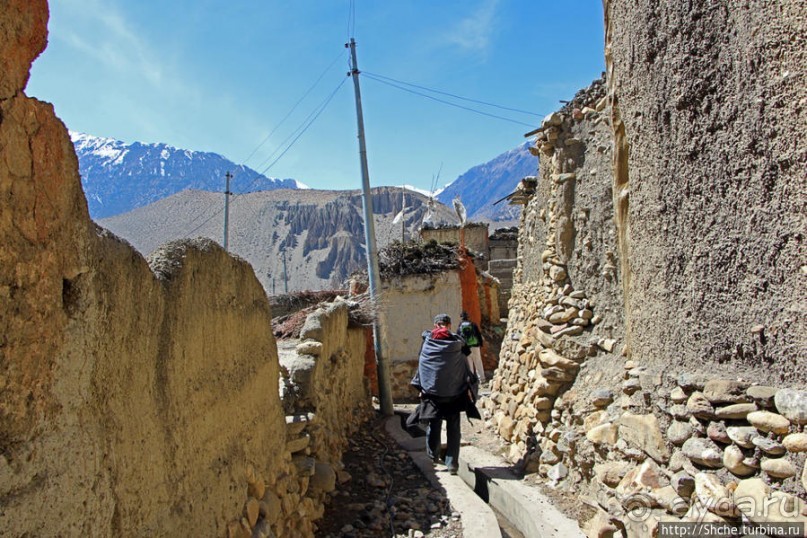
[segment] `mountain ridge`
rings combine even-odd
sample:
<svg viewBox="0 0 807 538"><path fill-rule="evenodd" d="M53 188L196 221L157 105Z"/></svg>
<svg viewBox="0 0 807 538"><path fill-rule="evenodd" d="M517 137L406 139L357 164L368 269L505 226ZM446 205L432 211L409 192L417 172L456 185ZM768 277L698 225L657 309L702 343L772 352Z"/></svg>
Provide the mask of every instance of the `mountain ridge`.
<svg viewBox="0 0 807 538"><path fill-rule="evenodd" d="M188 150L174 147L164 143L126 143L116 139L101 137L70 131L70 135L79 161L79 169L91 216L96 219L109 217L136 209L186 189L223 191L225 186L225 175L228 171L232 173L230 192L241 193L257 190L294 189L309 188L304 184L292 179L269 178L246 166L237 164L216 153Z"/></svg>
<svg viewBox="0 0 807 538"><path fill-rule="evenodd" d="M484 163L472 167L443 189L435 198L448 206L454 198L459 196L468 213L469 218L493 222L510 222L519 220L520 206L511 206L503 203L494 206L495 202L513 192L523 177L537 174L537 159L528 150L530 142L526 142Z"/></svg>
<svg viewBox="0 0 807 538"><path fill-rule="evenodd" d="M228 245L230 252L248 261L254 268L256 275L269 293L282 293L285 289L282 274L288 275L289 291L339 288L351 272L366 266L361 191L334 191L290 189L275 189L232 196L230 204ZM223 193L197 190L184 190L154 203L117 216L97 220L98 224L130 242L145 257L162 244L175 239L206 237L223 244ZM393 241L414 238L429 210L429 197L410 191L406 193L406 211L402 222L393 223L402 206L401 190L395 187L376 187L371 190L377 244L380 248ZM456 224L457 220L452 210L439 203L432 210L432 222Z"/></svg>

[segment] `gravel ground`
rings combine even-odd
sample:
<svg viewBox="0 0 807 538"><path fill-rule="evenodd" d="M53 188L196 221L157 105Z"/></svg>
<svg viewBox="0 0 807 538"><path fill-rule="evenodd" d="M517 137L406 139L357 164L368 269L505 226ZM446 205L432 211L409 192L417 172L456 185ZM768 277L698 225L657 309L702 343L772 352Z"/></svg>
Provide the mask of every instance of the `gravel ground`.
<svg viewBox="0 0 807 538"><path fill-rule="evenodd" d="M462 538L460 515L452 509L443 491L432 486L409 457L384 431L382 419L378 418L367 423L353 437L343 459L345 467L339 478L342 482L331 496L324 516L318 523L317 538L358 538L405 537Z"/></svg>

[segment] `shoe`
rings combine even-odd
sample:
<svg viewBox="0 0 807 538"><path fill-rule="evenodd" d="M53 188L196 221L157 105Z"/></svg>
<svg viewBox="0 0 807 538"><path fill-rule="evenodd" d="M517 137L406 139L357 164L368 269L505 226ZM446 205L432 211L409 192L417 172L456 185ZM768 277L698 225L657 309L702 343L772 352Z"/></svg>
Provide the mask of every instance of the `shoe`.
<svg viewBox="0 0 807 538"><path fill-rule="evenodd" d="M454 475L456 475L458 471L458 466L454 465L450 466L449 465L448 470L449 474Z"/></svg>

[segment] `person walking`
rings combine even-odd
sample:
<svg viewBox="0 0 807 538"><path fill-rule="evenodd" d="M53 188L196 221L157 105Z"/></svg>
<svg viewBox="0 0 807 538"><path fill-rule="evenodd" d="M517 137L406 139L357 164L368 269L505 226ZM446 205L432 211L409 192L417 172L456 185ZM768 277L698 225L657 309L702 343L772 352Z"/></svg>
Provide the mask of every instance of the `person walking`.
<svg viewBox="0 0 807 538"><path fill-rule="evenodd" d="M481 347L483 343L483 338L480 330L476 323L470 321L467 312L464 311L460 314L461 322L458 328L458 334L462 337L466 344L470 349L469 359L471 368L478 377L481 384L486 383L486 377L481 356Z"/></svg>
<svg viewBox="0 0 807 538"><path fill-rule="evenodd" d="M421 402L415 412L409 417L407 424L412 425L416 422L428 423L426 445L428 456L437 464L440 460L442 422L446 421L447 446L443 461L449 473L456 474L458 469L458 461L461 439L460 413L464 411L469 418L482 418L474 405L475 395L472 388L475 379L466 359L471 350L459 336L451 332L451 318L446 314L439 314L434 319L434 329L425 331L422 335L423 343L420 352L417 371L410 384L420 391Z"/></svg>

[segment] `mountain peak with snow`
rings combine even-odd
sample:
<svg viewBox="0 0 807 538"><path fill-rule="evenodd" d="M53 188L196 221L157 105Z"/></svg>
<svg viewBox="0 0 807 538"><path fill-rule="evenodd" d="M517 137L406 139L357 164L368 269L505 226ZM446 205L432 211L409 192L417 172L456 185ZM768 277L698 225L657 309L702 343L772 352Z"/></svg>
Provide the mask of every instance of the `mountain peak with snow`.
<svg viewBox="0 0 807 538"><path fill-rule="evenodd" d="M293 179L270 178L248 167L237 164L216 153L187 150L160 143L127 143L111 138L99 137L70 130L70 136L79 161L79 169L91 216L96 219L120 214L151 203L186 189L192 189L223 192L225 187L225 173L230 172L232 176L230 191L239 194L248 192L281 189L308 189L307 185Z"/></svg>

